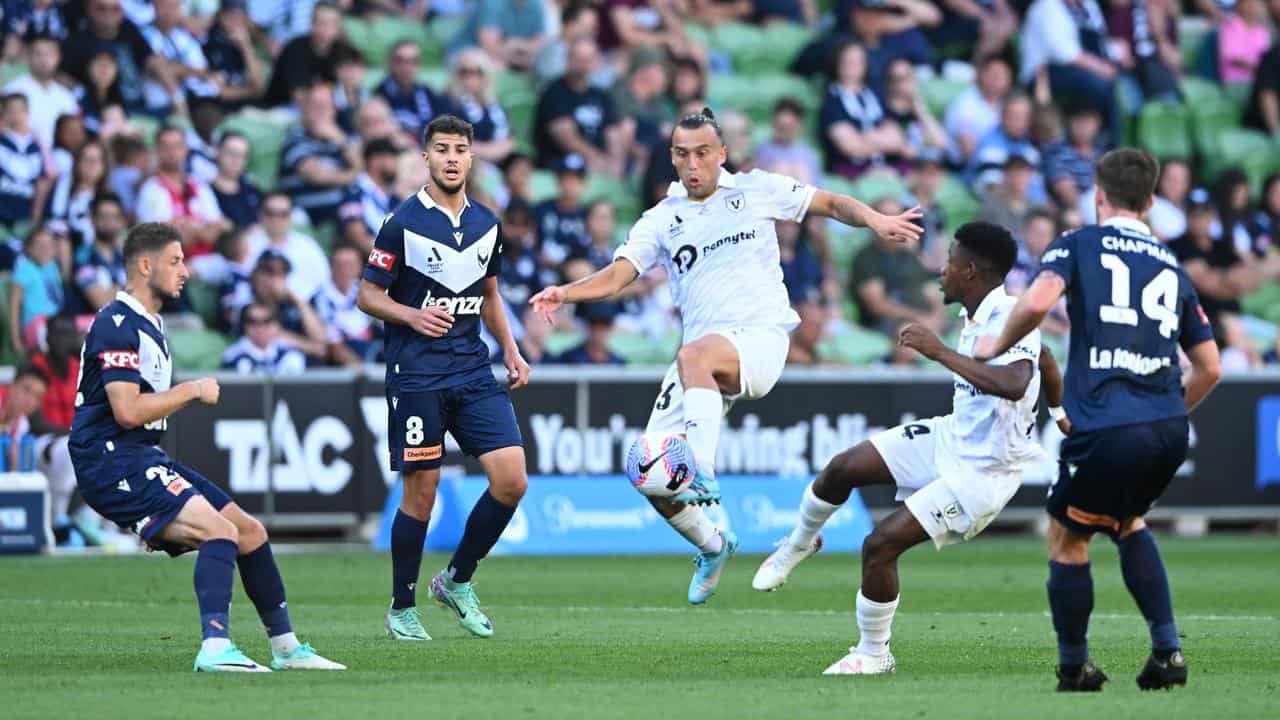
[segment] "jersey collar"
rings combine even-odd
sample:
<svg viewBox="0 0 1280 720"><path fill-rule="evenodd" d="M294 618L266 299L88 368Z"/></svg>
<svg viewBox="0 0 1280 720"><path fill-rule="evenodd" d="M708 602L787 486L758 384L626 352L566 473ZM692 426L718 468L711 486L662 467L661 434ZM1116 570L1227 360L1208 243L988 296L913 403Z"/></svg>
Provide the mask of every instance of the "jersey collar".
<svg viewBox="0 0 1280 720"><path fill-rule="evenodd" d="M1117 216L1109 219L1101 224L1107 226L1115 227L1120 229L1134 231L1149 236L1153 234L1147 224L1138 219L1121 216Z"/></svg>
<svg viewBox="0 0 1280 720"><path fill-rule="evenodd" d="M720 173L718 181L717 190L721 188L735 188L738 186L737 175L728 171L722 167ZM688 193L682 183L677 180L669 185L668 192L668 196L688 199Z"/></svg>
<svg viewBox="0 0 1280 720"><path fill-rule="evenodd" d="M992 289L979 305L974 314L973 318L968 318L966 309L961 308L960 317L964 319L967 324L982 324L987 322L999 304L1005 299L1009 297L1002 284Z"/></svg>
<svg viewBox="0 0 1280 720"><path fill-rule="evenodd" d="M453 226L457 227L461 225L461 216L470 206L470 201L468 196L464 192L464 202L463 211L456 217L448 210L442 206L438 206L423 186L418 192L417 197L420 203L427 209L437 208L453 221Z"/></svg>
<svg viewBox="0 0 1280 720"><path fill-rule="evenodd" d="M130 294L124 291L117 291L116 299L132 309L137 313L148 320L159 330L163 333L163 324L161 318L150 313L147 310L137 299Z"/></svg>

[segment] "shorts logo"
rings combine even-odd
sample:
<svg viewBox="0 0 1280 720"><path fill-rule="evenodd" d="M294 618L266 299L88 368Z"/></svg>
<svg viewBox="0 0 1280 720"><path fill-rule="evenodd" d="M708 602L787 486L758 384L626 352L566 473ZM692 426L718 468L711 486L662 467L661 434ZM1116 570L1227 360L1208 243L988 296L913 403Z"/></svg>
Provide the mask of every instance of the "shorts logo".
<svg viewBox="0 0 1280 720"><path fill-rule="evenodd" d="M952 502L945 506L942 511L944 517L948 519L954 519L961 516L963 511L957 502Z"/></svg>
<svg viewBox="0 0 1280 720"><path fill-rule="evenodd" d="M416 448L405 448L403 458L405 462L417 462L434 460L442 457L443 451L442 445L435 445L435 446Z"/></svg>
<svg viewBox="0 0 1280 720"><path fill-rule="evenodd" d="M368 263L385 271L390 271L393 267L397 258L395 254L376 248L374 248L369 255Z"/></svg>
<svg viewBox="0 0 1280 720"><path fill-rule="evenodd" d="M190 483L181 477L179 475L166 485L166 490L171 494L175 496L181 495L185 490L191 487Z"/></svg>
<svg viewBox="0 0 1280 720"><path fill-rule="evenodd" d="M138 352L120 350L122 351L105 351L99 354L99 358L103 369L127 369L138 370L140 367L140 360Z"/></svg>

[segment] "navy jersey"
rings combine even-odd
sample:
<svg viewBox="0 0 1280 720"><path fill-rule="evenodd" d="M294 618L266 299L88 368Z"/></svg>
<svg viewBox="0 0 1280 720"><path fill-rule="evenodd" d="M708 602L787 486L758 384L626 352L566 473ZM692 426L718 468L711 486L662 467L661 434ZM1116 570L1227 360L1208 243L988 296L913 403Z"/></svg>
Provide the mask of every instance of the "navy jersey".
<svg viewBox="0 0 1280 720"><path fill-rule="evenodd" d="M0 133L0 222L11 223L31 220L36 183L45 172L44 155L34 136L29 133L21 137L8 130Z"/></svg>
<svg viewBox="0 0 1280 720"><path fill-rule="evenodd" d="M400 304L418 308L435 305L445 308L455 319L447 335L432 339L402 324L386 324L386 363L389 383L412 383L412 390L430 390L446 388L489 375L489 351L479 336L484 280L499 274L501 246L498 217L486 207L468 201L459 218L454 218L423 190L400 204L381 226L363 274L364 279L387 289L391 298Z"/></svg>
<svg viewBox="0 0 1280 720"><path fill-rule="evenodd" d="M1116 218L1103 225L1089 226L1060 237L1043 253L1041 271L1053 272L1065 279L1071 328L1070 355L1066 373L1064 407L1075 429L1084 431L1151 421L1186 415L1177 350L1180 344L1185 350L1214 337L1193 286L1172 252L1152 236L1146 225L1137 220Z"/></svg>
<svg viewBox="0 0 1280 720"><path fill-rule="evenodd" d="M114 300L97 313L84 341L70 441L73 450L85 451L109 441L119 446L157 445L167 425L167 419L158 419L136 429L125 429L117 423L109 405L106 387L109 383L120 381L139 384L141 394L167 391L171 385L172 365L161 319L148 313L136 299L121 291Z"/></svg>

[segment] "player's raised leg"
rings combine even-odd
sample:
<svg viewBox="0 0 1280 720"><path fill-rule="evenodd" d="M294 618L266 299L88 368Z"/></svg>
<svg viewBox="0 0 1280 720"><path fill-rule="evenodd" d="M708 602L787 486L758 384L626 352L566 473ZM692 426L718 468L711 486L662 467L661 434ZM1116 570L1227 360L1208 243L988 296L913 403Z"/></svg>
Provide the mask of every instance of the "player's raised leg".
<svg viewBox="0 0 1280 720"><path fill-rule="evenodd" d="M293 631L287 604L284 583L272 551L266 531L261 523L233 502L229 502L218 511L237 528L238 563L242 584L246 594L254 605L266 630L272 650L271 668L277 670L345 670L345 666L327 659L316 653L309 643L300 642Z"/></svg>
<svg viewBox="0 0 1280 720"><path fill-rule="evenodd" d="M677 354L676 364L683 393L683 415L685 436L697 462L697 479L690 487L691 497L676 496L676 502L716 503L721 497L715 471L716 455L722 420L725 412L725 396L735 396L741 393L740 360L737 348L725 336L712 333L681 347Z"/></svg>
<svg viewBox="0 0 1280 720"><path fill-rule="evenodd" d="M391 528L392 582L392 602L386 617L387 634L398 640L423 641L431 639L422 625L416 606L416 591L429 519L435 500L440 474L439 467L425 469L410 469L402 471L403 495Z"/></svg>
<svg viewBox="0 0 1280 720"><path fill-rule="evenodd" d="M1187 665L1183 656L1174 615L1167 573L1154 536L1140 517L1129 520L1116 539L1124 581L1148 624L1152 643L1152 654L1137 677L1138 686L1144 690L1169 688L1176 685L1185 685L1188 677Z"/></svg>
<svg viewBox="0 0 1280 720"><path fill-rule="evenodd" d="M1100 691L1108 678L1090 659L1087 642L1088 622L1095 602L1088 551L1090 536L1072 531L1051 515L1049 522L1048 538L1049 552L1049 575L1047 589L1054 628L1058 638L1059 666L1057 672L1059 680L1057 688L1061 692L1084 691Z"/></svg>
<svg viewBox="0 0 1280 720"><path fill-rule="evenodd" d="M440 603L455 613L462 627L478 637L491 637L494 631L492 623L482 611L471 581L478 564L491 550L507 527L527 489L526 462L523 448L516 444L481 454L478 458L489 479L489 488L479 499L469 515L462 538L446 570L436 575L431 582L431 594Z"/></svg>

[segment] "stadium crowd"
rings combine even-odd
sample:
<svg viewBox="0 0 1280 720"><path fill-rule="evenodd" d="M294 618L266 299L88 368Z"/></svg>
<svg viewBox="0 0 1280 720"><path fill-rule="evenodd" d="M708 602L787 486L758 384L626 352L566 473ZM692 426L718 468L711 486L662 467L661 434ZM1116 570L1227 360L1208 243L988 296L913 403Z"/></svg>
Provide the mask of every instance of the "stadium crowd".
<svg viewBox="0 0 1280 720"><path fill-rule="evenodd" d="M1023 251L1010 288L1026 286L1055 234L1092 220L1092 162L1110 146L1135 143L1155 151L1165 163L1150 224L1184 262L1214 322L1230 368L1275 363L1280 304L1280 250L1271 246L1280 216L1280 0L1112 0L631 0L4 0L0 150L0 221L9 237L1 247L3 363L63 368L52 339L82 330L123 284L121 241L134 221L171 221L181 230L193 277L167 315L177 367L280 373L378 360L381 328L355 306L363 262L385 215L426 181L419 140L424 124L442 113L456 113L476 126L471 196L501 212L505 251L501 285L517 335L531 363L666 363L679 343L679 326L660 270L644 276L618 302L578 307L549 326L526 316L526 300L545 285L577 279L606 264L639 212L663 196L675 176L665 144L674 119L710 104L721 121L733 170L760 168L856 195L886 213L917 203L926 210L926 235L918 247L896 245L814 221L780 227L782 271L803 323L794 331L790 361L805 365L910 364L918 360L889 341L904 322L919 321L945 334L956 329L935 282L954 227L976 217L1013 229ZM1068 319L1060 310L1045 328L1063 344ZM72 370L49 376L54 386L76 376Z"/></svg>

